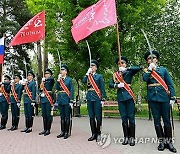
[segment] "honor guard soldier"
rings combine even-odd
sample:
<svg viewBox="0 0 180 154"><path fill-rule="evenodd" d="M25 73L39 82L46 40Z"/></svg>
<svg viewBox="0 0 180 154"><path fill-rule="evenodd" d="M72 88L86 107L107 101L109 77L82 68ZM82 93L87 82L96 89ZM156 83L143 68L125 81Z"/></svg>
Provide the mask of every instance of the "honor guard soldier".
<svg viewBox="0 0 180 154"><path fill-rule="evenodd" d="M10 80L11 80L10 76L6 75L4 77L4 81L5 82L1 83L0 96L0 109L2 117L1 116L1 121L0 130L2 130L6 128L7 121L8 119L8 110L10 102L9 98L10 88Z"/></svg>
<svg viewBox="0 0 180 154"><path fill-rule="evenodd" d="M97 61L96 60L92 60L91 62L91 66L88 70L86 74L83 78L83 82L86 83L87 83L88 89L87 96L86 94L88 112L90 119L90 124L92 135L88 140L89 141L91 141L96 140L97 142L101 140L101 135L102 117L102 107L104 104L106 95L105 90L103 76L100 74L96 73L97 68L98 70L99 65ZM96 117L96 122L95 120Z"/></svg>
<svg viewBox="0 0 180 154"><path fill-rule="evenodd" d="M61 71L58 77L57 83L56 84L57 100L55 104L55 107L58 107L60 112L61 122L61 131L60 135L57 136L57 138L64 137L64 139L67 139L69 137L71 130L70 131L72 123L71 118L72 111L74 96L74 86L71 77L67 76L69 72L69 70L67 66L66 65L62 65L61 67Z"/></svg>
<svg viewBox="0 0 180 154"><path fill-rule="evenodd" d="M164 67L156 65L159 59L159 54L157 51L153 50L151 56L150 52L146 52L144 56L145 59L149 65L148 68L144 69L143 78L144 81L147 82L147 99L151 109L153 116L154 120L154 124L157 136L159 139L159 143L160 141L158 148L159 151L163 151L166 147L167 148L172 152L176 153L178 151L173 147L172 140L172 129L170 121L170 113L171 105L173 105L175 101L175 91L171 77L168 72L168 70ZM161 121L161 117L162 117L164 124L164 129L162 128Z"/></svg>
<svg viewBox="0 0 180 154"><path fill-rule="evenodd" d="M26 128L20 132L23 132L28 133L32 132L32 129L34 117L34 109L36 101L35 102L36 98L36 82L34 81L35 75L32 70L28 72L27 81L24 81L23 86L24 84L24 108L25 118L25 122Z"/></svg>
<svg viewBox="0 0 180 154"><path fill-rule="evenodd" d="M12 81L10 85L11 85L10 101L11 106L12 120L12 127L7 130L9 130L13 131L18 129L19 120L20 112L21 99L22 93L22 84L19 83L19 81L23 79L22 78L20 75L15 75L14 77L14 81Z"/></svg>
<svg viewBox="0 0 180 154"><path fill-rule="evenodd" d="M113 79L111 80L110 81L109 87L112 88L116 88L117 90L117 94L118 106L119 110L122 120L122 124L124 136L124 140L122 144L125 145L130 144L130 146L134 146L135 144L135 113L134 115L135 109L135 102L136 104L135 96L131 88L131 84L133 76L139 71L140 71L140 67L139 66L135 66L127 67L128 59L124 56L121 57L121 62L119 62L119 58L116 59L116 64L118 65L119 69L119 71L115 72L113 75Z"/></svg>
<svg viewBox="0 0 180 154"><path fill-rule="evenodd" d="M42 81L40 89L40 100L42 113L44 129L43 131L39 133L39 135L43 135L46 136L50 134L50 131L53 118L51 114L52 107L54 106L53 101L53 93L52 91L54 83L54 79L52 75L53 75L52 71L50 69L46 69L45 72L45 76L43 79L42 77Z"/></svg>

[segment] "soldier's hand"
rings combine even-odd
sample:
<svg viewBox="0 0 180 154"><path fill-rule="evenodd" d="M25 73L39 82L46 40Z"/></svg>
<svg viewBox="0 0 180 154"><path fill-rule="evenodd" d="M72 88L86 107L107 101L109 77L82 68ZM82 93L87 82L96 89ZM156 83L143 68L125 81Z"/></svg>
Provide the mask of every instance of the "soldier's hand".
<svg viewBox="0 0 180 154"><path fill-rule="evenodd" d="M104 107L104 105L105 101L103 99L101 102L101 106Z"/></svg>
<svg viewBox="0 0 180 154"><path fill-rule="evenodd" d="M150 63L149 68L148 66L148 70L153 71L151 70L156 69L156 65L154 63Z"/></svg>
<svg viewBox="0 0 180 154"><path fill-rule="evenodd" d="M36 103L34 99L31 103L32 106L34 107Z"/></svg>
<svg viewBox="0 0 180 154"><path fill-rule="evenodd" d="M11 85L15 84L14 83L14 80L11 80L10 86Z"/></svg>
<svg viewBox="0 0 180 154"><path fill-rule="evenodd" d="M176 100L170 100L170 104L172 108L173 109L175 101Z"/></svg>
<svg viewBox="0 0 180 154"><path fill-rule="evenodd" d="M72 109L73 107L73 99L72 101L71 99L69 104Z"/></svg>
<svg viewBox="0 0 180 154"><path fill-rule="evenodd" d="M0 85L2 85L2 82L0 82Z"/></svg>
<svg viewBox="0 0 180 154"><path fill-rule="evenodd" d="M122 72L126 71L128 69L124 67L119 67L119 71Z"/></svg>
<svg viewBox="0 0 180 154"><path fill-rule="evenodd" d="M18 108L20 108L21 104L19 101L17 104Z"/></svg>
<svg viewBox="0 0 180 154"><path fill-rule="evenodd" d="M119 82L121 83L117 84L118 89L119 88L123 88L124 87L124 83L123 82Z"/></svg>
<svg viewBox="0 0 180 154"><path fill-rule="evenodd" d="M86 74L87 75L88 75L92 72L92 68L89 68Z"/></svg>
<svg viewBox="0 0 180 154"><path fill-rule="evenodd" d="M42 81L43 82L46 80L43 76Z"/></svg>

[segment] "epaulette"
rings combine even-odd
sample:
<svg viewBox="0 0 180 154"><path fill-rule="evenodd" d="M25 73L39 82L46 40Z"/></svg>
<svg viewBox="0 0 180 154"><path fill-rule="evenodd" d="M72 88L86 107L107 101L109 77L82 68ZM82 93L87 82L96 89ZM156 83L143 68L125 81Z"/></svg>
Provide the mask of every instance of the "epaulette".
<svg viewBox="0 0 180 154"><path fill-rule="evenodd" d="M147 73L149 73L148 68L144 68L144 72Z"/></svg>

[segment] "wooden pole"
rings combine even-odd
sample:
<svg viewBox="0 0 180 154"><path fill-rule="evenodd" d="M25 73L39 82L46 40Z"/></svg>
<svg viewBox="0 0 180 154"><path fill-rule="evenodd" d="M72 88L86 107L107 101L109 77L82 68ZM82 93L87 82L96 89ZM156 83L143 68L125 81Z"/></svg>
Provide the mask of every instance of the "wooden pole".
<svg viewBox="0 0 180 154"><path fill-rule="evenodd" d="M120 43L119 34L118 23L117 21L116 27L117 39L118 48L118 52L120 67L121 65L121 56Z"/></svg>
<svg viewBox="0 0 180 154"><path fill-rule="evenodd" d="M43 40L41 40L40 45L42 47L40 47L42 54L42 61L43 67L42 68L43 78L45 74L45 39Z"/></svg>

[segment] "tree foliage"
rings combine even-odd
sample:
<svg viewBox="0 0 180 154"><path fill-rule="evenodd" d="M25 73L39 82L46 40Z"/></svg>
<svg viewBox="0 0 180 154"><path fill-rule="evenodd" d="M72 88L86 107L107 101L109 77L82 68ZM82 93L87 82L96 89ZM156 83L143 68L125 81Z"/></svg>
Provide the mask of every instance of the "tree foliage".
<svg viewBox="0 0 180 154"><path fill-rule="evenodd" d="M174 63L179 63L178 59L179 41L178 32L174 32L179 30L179 23L178 16L176 17L179 2L172 0L173 1L165 0L123 0L117 0L117 9L119 28L121 48L122 55L127 56L130 62L129 65L135 64L138 65L146 65L142 55L149 49L141 31L142 28L146 32L153 48L157 49L161 54L161 64L167 66L168 68L177 79L179 73L178 66ZM58 63L58 59L57 50L59 50L61 54L62 62L67 64L70 69L70 75L78 81L82 78L89 66L89 58L87 46L84 40L76 44L73 39L71 33L72 20L84 9L98 1L94 0L89 1L85 0L43 0L26 0L27 5L32 13L35 14L43 10L46 10L46 51L53 54L57 65ZM106 88L108 84L113 72L116 68L114 60L118 56L117 51L117 46L116 31L114 26L112 26L95 32L86 39L88 40L92 54L92 59L97 59L100 63L99 71L105 76ZM58 65L55 66L54 70L58 73ZM176 60L170 59L173 55ZM112 91L108 91L109 95L111 95ZM169 63L173 63L173 65L168 65ZM137 78L135 78L136 83Z"/></svg>

